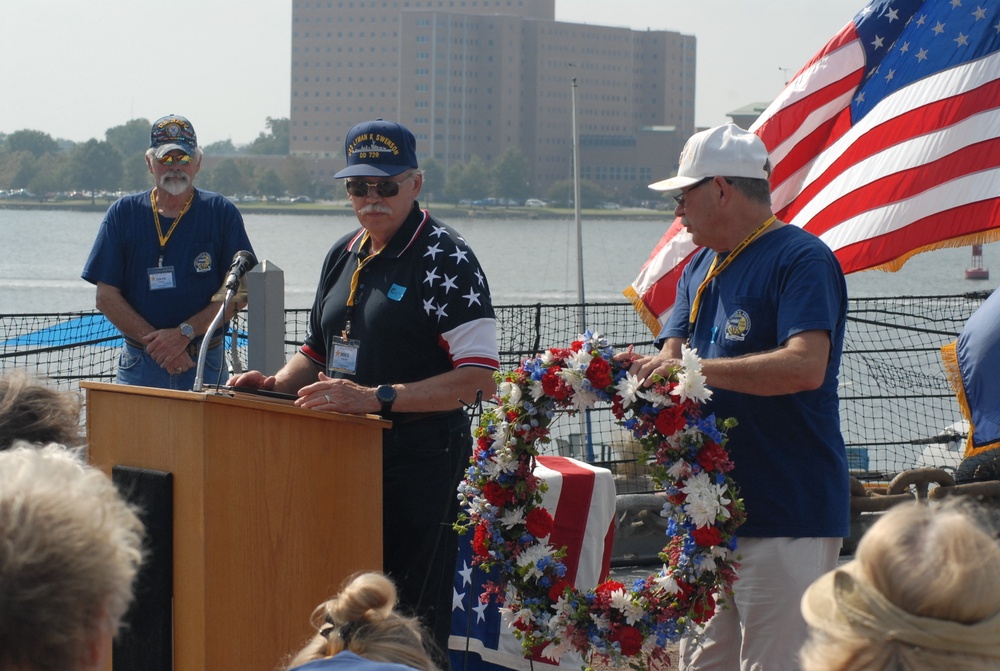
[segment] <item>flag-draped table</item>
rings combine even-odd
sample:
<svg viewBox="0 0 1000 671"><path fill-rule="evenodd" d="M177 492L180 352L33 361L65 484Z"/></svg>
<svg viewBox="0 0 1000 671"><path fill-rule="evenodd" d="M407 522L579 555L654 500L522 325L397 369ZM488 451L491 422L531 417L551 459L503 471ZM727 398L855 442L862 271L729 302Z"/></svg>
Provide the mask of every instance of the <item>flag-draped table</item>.
<svg viewBox="0 0 1000 671"><path fill-rule="evenodd" d="M554 517L554 527L548 543L555 548L566 547L567 553L563 561L567 568L567 578L579 590L590 590L608 577L614 535L616 491L611 471L566 457L539 456L534 473L548 485L542 504ZM523 657L520 643L504 621L495 603L482 604L479 599L484 584L493 578L490 574L472 566L471 532L461 538L454 586L452 635L449 643L452 667L458 671L492 671L499 669L535 670L554 666L540 659L530 660ZM567 655L561 660L563 666L580 669L580 659Z"/></svg>

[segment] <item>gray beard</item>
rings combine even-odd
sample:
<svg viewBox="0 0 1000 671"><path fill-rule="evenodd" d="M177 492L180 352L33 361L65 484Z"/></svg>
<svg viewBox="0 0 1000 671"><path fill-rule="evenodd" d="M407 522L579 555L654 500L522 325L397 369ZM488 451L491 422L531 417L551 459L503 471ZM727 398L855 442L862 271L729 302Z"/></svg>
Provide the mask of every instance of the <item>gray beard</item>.
<svg viewBox="0 0 1000 671"><path fill-rule="evenodd" d="M185 173L173 174L169 173L161 178L159 186L165 191L171 195L178 196L182 194L189 188L191 183L189 179Z"/></svg>

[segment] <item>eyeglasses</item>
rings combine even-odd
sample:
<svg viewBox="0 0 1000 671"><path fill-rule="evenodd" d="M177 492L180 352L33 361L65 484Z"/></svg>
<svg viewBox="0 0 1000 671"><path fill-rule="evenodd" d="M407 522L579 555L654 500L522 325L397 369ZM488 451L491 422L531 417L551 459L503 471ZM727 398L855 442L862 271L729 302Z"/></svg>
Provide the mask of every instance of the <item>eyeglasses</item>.
<svg viewBox="0 0 1000 671"><path fill-rule="evenodd" d="M686 196L699 187L715 179L712 175L711 177L707 177L699 181L689 188L686 192L673 196L673 198L679 207L685 205Z"/></svg>
<svg viewBox="0 0 1000 671"><path fill-rule="evenodd" d="M178 156L168 154L156 159L160 164L166 166L171 166L176 164L185 166L191 164L193 161L193 157L187 154L182 154Z"/></svg>
<svg viewBox="0 0 1000 671"><path fill-rule="evenodd" d="M369 196L372 188L374 187L376 194L383 198L388 198L396 196L399 192L400 185L413 177L412 175L400 181L385 180L372 183L360 181L346 181L345 184L347 192L350 196L362 198Z"/></svg>

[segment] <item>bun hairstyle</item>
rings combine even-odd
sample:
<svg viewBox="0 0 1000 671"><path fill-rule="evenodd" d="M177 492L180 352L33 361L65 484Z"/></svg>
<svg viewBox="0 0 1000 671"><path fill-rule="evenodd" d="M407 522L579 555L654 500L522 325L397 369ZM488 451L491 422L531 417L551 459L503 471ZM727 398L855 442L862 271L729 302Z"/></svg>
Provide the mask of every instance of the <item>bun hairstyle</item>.
<svg viewBox="0 0 1000 671"><path fill-rule="evenodd" d="M367 572L352 576L336 596L319 605L313 613L313 624L318 632L300 652L294 656L287 668L291 669L311 661L347 651L373 661L406 665L422 671L439 671L432 659L430 641L418 619L403 615L396 611L397 591L392 581L381 573Z"/></svg>

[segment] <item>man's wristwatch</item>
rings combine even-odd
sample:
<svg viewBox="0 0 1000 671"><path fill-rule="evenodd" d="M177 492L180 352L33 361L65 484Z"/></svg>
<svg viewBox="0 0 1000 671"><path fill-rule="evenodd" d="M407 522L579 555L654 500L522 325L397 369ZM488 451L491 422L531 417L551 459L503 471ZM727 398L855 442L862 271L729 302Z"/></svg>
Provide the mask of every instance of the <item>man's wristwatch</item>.
<svg viewBox="0 0 1000 671"><path fill-rule="evenodd" d="M381 405L381 411L384 413L390 412L397 397L396 390L390 385L379 385L376 390L376 397Z"/></svg>
<svg viewBox="0 0 1000 671"><path fill-rule="evenodd" d="M182 323L179 327L180 333L186 337L191 341L195 336L194 328L190 324L186 323Z"/></svg>

